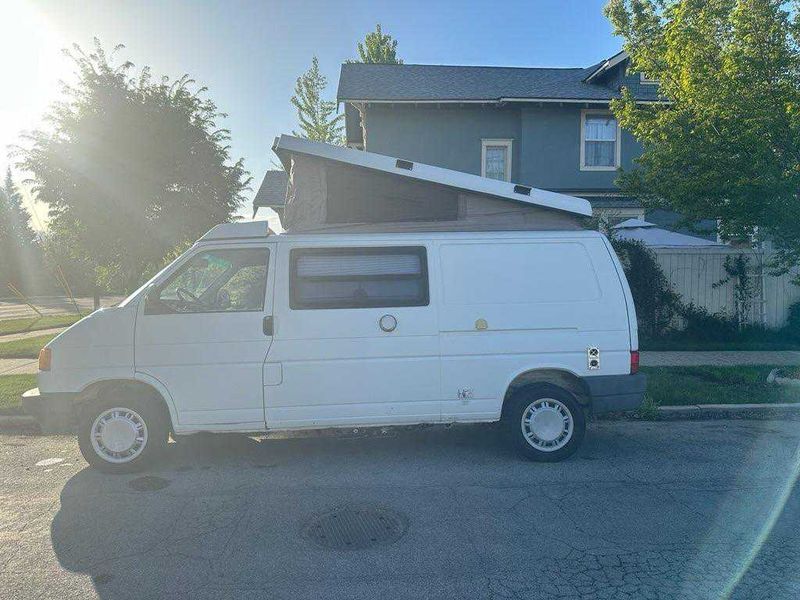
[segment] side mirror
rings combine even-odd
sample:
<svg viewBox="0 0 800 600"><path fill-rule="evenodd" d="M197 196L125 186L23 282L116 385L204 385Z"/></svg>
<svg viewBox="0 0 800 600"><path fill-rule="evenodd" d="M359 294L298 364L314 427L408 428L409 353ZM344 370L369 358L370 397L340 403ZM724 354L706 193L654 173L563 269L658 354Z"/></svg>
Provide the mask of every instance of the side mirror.
<svg viewBox="0 0 800 600"><path fill-rule="evenodd" d="M145 314L158 314L161 312L160 308L161 304L159 299L161 288L155 284L153 284L146 289L144 296L144 310Z"/></svg>

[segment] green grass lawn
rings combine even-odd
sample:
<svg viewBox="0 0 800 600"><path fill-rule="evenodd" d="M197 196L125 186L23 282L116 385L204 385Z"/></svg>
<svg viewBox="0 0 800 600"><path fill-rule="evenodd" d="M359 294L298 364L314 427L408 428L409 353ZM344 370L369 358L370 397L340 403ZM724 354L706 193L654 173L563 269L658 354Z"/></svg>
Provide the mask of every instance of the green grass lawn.
<svg viewBox="0 0 800 600"><path fill-rule="evenodd" d="M47 315L42 317L17 319L0 320L0 336L2 335L60 327L65 327L71 325L81 319L83 315Z"/></svg>
<svg viewBox="0 0 800 600"><path fill-rule="evenodd" d="M781 367L781 376L784 377L792 378L796 379L800 379L800 366L795 366L791 367Z"/></svg>
<svg viewBox="0 0 800 600"><path fill-rule="evenodd" d="M13 358L37 358L40 349L52 339L56 336L51 334L49 335L38 336L5 342L0 342L0 359Z"/></svg>
<svg viewBox="0 0 800 600"><path fill-rule="evenodd" d="M37 387L36 375L22 374L24 375L6 375L0 376L0 415L21 414L20 395L29 389Z"/></svg>
<svg viewBox="0 0 800 600"><path fill-rule="evenodd" d="M648 375L648 385L647 392L652 401L661 406L673 406L703 404L738 404L753 403L762 404L786 402L800 402L800 389L766 383L766 377L774 367L766 366L747 366L725 367L702 366L700 367L648 367L641 370Z"/></svg>

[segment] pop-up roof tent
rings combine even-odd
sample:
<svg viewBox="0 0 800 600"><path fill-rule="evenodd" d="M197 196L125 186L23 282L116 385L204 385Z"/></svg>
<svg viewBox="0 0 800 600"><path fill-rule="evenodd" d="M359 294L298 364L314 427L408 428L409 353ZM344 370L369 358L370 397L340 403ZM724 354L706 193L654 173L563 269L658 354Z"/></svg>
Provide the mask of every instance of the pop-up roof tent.
<svg viewBox="0 0 800 600"><path fill-rule="evenodd" d="M591 205L583 199L358 150L330 145L284 135L274 141L273 149L289 174L282 224L287 231L410 231L495 230L565 230L582 228L580 217L591 216Z"/></svg>

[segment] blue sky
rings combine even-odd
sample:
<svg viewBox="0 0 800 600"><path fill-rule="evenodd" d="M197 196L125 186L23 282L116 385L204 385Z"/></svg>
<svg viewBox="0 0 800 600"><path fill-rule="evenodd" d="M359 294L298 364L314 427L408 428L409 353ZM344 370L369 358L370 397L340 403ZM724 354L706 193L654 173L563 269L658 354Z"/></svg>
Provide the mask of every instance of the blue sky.
<svg viewBox="0 0 800 600"><path fill-rule="evenodd" d="M296 77L307 69L315 53L329 81L330 97L334 96L341 62L356 55L356 43L378 23L399 41L398 54L408 63L531 66L587 66L618 51L622 42L614 37L601 9L607 0L541 0L493 2L392 0L287 1L279 0L250 1L122 0L11 0L0 9L0 21L14 21L12 35L27 46L17 72L17 89L27 90L15 99L0 99L0 145L11 143L18 127L29 126L56 93L55 80L69 75L69 66L58 55L58 48L73 42L89 47L93 36L98 36L107 48L119 43L127 45L120 57L173 77L188 73L209 88L209 95L229 117L225 124L232 132L232 155L243 158L254 179L251 197L273 158L270 148L273 138L296 127L296 117L289 102Z"/></svg>

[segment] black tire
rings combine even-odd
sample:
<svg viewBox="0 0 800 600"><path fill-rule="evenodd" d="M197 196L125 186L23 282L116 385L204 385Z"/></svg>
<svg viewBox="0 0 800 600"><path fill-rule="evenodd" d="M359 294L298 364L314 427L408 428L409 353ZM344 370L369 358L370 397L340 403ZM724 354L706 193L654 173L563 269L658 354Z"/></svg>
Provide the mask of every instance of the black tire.
<svg viewBox="0 0 800 600"><path fill-rule="evenodd" d="M572 455L580 446L584 438L586 421L583 408L572 393L556 385L545 383L535 383L516 390L505 402L502 419L502 426L504 435L507 441L526 458L541 462L557 462L565 459ZM572 428L571 435L565 445L554 450L541 450L530 443L523 432L522 418L524 414L530 405L538 400L553 399L558 401L568 412L572 419Z"/></svg>
<svg viewBox="0 0 800 600"><path fill-rule="evenodd" d="M83 406L80 412L78 428L78 440L80 450L85 460L93 467L103 472L116 474L137 472L153 464L163 453L167 446L170 427L169 417L160 400L134 388L119 387L102 392L99 397ZM137 414L145 424L147 433L143 448L135 457L125 462L111 462L96 451L92 441L92 428L97 418L106 411L114 408L127 409Z"/></svg>

